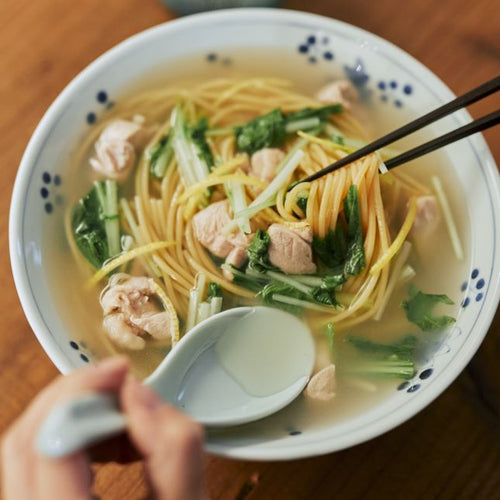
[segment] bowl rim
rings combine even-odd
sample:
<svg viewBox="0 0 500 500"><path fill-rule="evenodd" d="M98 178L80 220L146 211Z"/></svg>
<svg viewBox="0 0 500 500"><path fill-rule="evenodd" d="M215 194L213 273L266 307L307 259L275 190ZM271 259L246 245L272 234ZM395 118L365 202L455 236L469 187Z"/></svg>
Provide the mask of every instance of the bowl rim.
<svg viewBox="0 0 500 500"><path fill-rule="evenodd" d="M35 335L50 359L63 374L69 373L74 367L46 326L31 289L24 257L24 250L19 242L24 214L24 197L38 152L42 149L50 128L60 112L67 104L76 89L125 52L139 43L145 43L166 31L173 32L223 19L228 20L244 17L258 22L263 20L299 24L308 23L316 29L336 29L350 31L380 48L386 49L423 74L440 97L451 100L455 95L434 73L412 56L392 43L363 29L338 20L306 12L269 8L236 8L201 13L179 19L168 21L139 32L112 47L88 65L70 81L55 99L43 116L32 135L21 160L16 177L12 195L9 219L9 246L11 265L15 284L24 312ZM388 432L413 416L437 398L455 379L474 355L486 334L493 319L500 297L500 277L493 277L490 282L491 289L485 312L478 319L475 328L478 333L453 358L453 362L439 375L439 382L420 393L419 397L410 399L390 417L375 425L371 423L363 429L336 438L333 444L331 439L271 449L248 446L235 446L231 447L210 443L205 444L207 451L219 455L235 458L257 460L284 460L324 454L350 447ZM495 161L482 135L478 134L475 139L485 160L481 163L486 164L485 174L496 197L494 201L498 207L500 196L500 176L494 174ZM457 114L464 123L471 120L470 115L464 110ZM494 262L500 261L500 253L497 248Z"/></svg>

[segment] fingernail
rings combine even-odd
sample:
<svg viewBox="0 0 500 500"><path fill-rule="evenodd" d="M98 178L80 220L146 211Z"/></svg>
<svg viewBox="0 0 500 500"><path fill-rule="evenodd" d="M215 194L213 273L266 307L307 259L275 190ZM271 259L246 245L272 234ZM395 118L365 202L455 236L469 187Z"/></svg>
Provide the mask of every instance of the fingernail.
<svg viewBox="0 0 500 500"><path fill-rule="evenodd" d="M136 398L141 405L151 410L154 410L158 408L163 404L162 401L154 391L150 388L139 381L133 376L129 373L126 383L131 389L135 398Z"/></svg>

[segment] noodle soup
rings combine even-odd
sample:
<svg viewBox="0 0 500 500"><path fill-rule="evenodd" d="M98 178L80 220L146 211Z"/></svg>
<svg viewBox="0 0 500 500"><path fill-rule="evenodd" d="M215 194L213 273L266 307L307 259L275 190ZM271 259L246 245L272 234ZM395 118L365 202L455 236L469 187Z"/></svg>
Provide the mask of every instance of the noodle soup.
<svg viewBox="0 0 500 500"><path fill-rule="evenodd" d="M78 273L79 279L58 288L60 304L73 304L67 319L98 358L117 352L127 352L139 377L147 377L185 332L211 314L237 305L266 304L301 316L310 325L316 339L317 355L316 372L306 393L280 414L235 430L222 431L242 438L286 428L288 421L304 429L347 419L381 400L389 390L409 379L440 342L442 332L457 314L458 284L451 281L465 264L455 257L441 209L442 200L432 180L437 171L438 154L384 174L383 160L397 153L388 148L310 184L295 183L399 124L387 117L378 115L349 82L342 82L339 74L325 74L318 69L300 77L281 55L269 54L244 72L227 65L187 77L192 65L185 63L171 69L176 79L157 74L132 87L87 135L79 146L73 167L74 198L69 203L65 229L71 252L54 273L61 276ZM457 190L445 190L456 220L461 220ZM450 171L445 163L438 166L440 179ZM395 149L410 144L402 141Z"/></svg>

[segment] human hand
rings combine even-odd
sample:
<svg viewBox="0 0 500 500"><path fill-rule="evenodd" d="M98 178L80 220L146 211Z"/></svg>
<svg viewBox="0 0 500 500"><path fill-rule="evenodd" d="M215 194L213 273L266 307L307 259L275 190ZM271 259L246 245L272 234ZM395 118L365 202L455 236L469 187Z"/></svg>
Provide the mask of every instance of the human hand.
<svg viewBox="0 0 500 500"><path fill-rule="evenodd" d="M79 452L67 457L56 459L41 456L36 450L34 444L39 427L55 405L90 392L119 393L122 409L128 420L128 433L130 440L145 460L151 486L157 499L197 499L203 497L202 464L203 429L176 409L163 403L153 391L128 375L128 364L124 357L111 358L63 377L59 377L38 395L34 401L5 434L2 445L2 480L5 500L39 500L52 499L56 495L69 500L91 498L92 478L88 452Z"/></svg>

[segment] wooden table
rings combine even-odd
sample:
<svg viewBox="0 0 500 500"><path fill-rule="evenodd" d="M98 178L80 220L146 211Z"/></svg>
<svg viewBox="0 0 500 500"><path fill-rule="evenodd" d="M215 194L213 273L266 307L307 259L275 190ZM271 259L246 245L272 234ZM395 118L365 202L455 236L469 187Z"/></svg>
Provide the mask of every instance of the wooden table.
<svg viewBox="0 0 500 500"><path fill-rule="evenodd" d="M498 314L486 340L469 366L444 394L413 419L385 435L351 449L317 458L281 463L255 463L206 457L206 491L210 498L237 499L274 498L278 499L313 498L456 498L475 499L500 498L500 379L498 367L500 356L500 319ZM7 220L11 191L18 164L29 137L48 106L70 79L101 53L134 33L172 18L172 14L154 0L34 0L0 0L0 63L0 163L3 175L0 179L0 233L2 309L2 329L0 337L0 433L10 424L39 390L57 375L57 371L39 346L24 317L13 285L8 256ZM500 68L500 6L496 0L476 0L472 2L449 0L364 1L290 0L283 5L288 8L307 10L352 23L388 39L419 59L447 83L457 94L497 75ZM140 464L125 466L110 464L97 468L97 493L106 499L132 499L144 497L147 490ZM496 129L485 134L496 160L500 163L500 143ZM471 109L476 117L498 106L499 98Z"/></svg>

